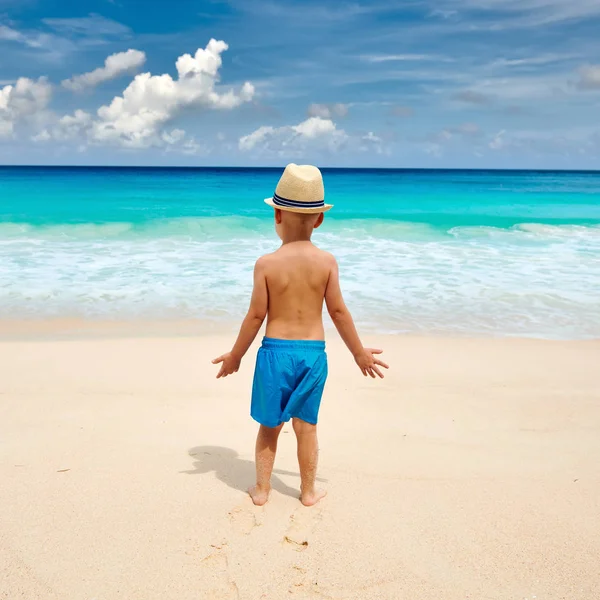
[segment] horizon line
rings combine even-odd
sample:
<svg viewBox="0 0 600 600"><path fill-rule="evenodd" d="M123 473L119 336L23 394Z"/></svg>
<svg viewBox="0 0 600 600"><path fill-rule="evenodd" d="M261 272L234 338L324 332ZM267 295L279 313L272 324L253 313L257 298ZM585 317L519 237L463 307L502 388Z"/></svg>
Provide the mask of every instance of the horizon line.
<svg viewBox="0 0 600 600"><path fill-rule="evenodd" d="M60 165L54 164L46 165L24 164L0 164L0 169L98 169L153 169L178 170L282 170L286 165L268 166L270 165L253 166L241 165L237 166L227 165L124 165ZM584 173L593 174L600 173L600 169L563 169L541 168L499 168L495 167L483 168L451 167L391 167L385 166L377 167L329 166L319 167L323 171L395 171L468 172L527 172L550 173L554 172L569 173Z"/></svg>

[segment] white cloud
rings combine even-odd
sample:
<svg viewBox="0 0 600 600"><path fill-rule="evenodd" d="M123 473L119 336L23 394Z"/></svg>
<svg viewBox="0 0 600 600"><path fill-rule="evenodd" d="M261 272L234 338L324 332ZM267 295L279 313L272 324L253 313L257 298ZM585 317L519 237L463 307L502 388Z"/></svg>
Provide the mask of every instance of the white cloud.
<svg viewBox="0 0 600 600"><path fill-rule="evenodd" d="M292 126L292 129L301 136L303 136L309 139L317 138L321 136L331 134L336 132L336 125L330 120L317 117L312 117L295 126ZM339 130L338 133L342 133Z"/></svg>
<svg viewBox="0 0 600 600"><path fill-rule="evenodd" d="M208 147L198 143L194 137L186 137L185 131L181 130L174 130L167 135L165 151L169 153L174 152L186 155L207 155L211 152Z"/></svg>
<svg viewBox="0 0 600 600"><path fill-rule="evenodd" d="M53 129L53 137L58 140L63 141L74 139L86 134L90 131L93 121L92 115L85 111L81 110L77 110L71 115L66 115L61 118Z"/></svg>
<svg viewBox="0 0 600 600"><path fill-rule="evenodd" d="M453 152L462 147L462 152L466 146L473 149L480 147L482 143L487 142L485 135L478 124L471 122L467 122L462 124L446 127L438 131L433 132L421 139L415 139L423 151L427 154L435 158L440 158Z"/></svg>
<svg viewBox="0 0 600 600"><path fill-rule="evenodd" d="M505 145L505 141L504 137L506 133L506 130L500 130L494 137L489 144L489 148L493 150L501 150Z"/></svg>
<svg viewBox="0 0 600 600"><path fill-rule="evenodd" d="M394 62L412 62L416 61L439 60L439 57L425 54L380 54L378 55L364 55L360 56L361 60L371 63Z"/></svg>
<svg viewBox="0 0 600 600"><path fill-rule="evenodd" d="M28 50L27 55L30 56L32 51L35 53L36 59L42 62L48 62L55 63L60 61L64 61L65 56L81 49L72 40L52 33L43 32L35 30L18 30L11 26L0 23L0 41L9 42L22 45ZM86 43L91 40L85 39Z"/></svg>
<svg viewBox="0 0 600 600"><path fill-rule="evenodd" d="M35 31L20 31L6 25L0 23L0 41L16 42L34 50L42 50L53 56L60 54L71 48L72 44L68 41L52 34Z"/></svg>
<svg viewBox="0 0 600 600"><path fill-rule="evenodd" d="M120 145L124 147L135 148L163 145L164 141L161 137L161 128L185 109L216 109L229 110L252 100L255 92L253 84L246 82L238 91L230 90L220 93L215 86L219 79L218 73L222 64L221 53L229 48L225 42L211 39L205 49L198 49L195 55L186 54L179 57L176 63L178 77L175 81L169 74L154 76L149 73L137 75L121 96L115 97L109 105L102 106L98 111L90 132L90 140L95 143Z"/></svg>
<svg viewBox="0 0 600 600"><path fill-rule="evenodd" d="M74 91L82 91L86 88L94 87L106 81L113 79L137 69L145 63L146 59L145 53L134 49L130 49L125 52L116 53L110 56L105 60L104 67L97 68L93 71L75 76L62 82L63 86Z"/></svg>
<svg viewBox="0 0 600 600"><path fill-rule="evenodd" d="M342 129L338 128L332 120L319 117L311 117L298 124L279 127L263 126L251 133L240 138L238 146L241 151L248 152L253 152L259 155L273 155L285 157L300 157L307 153L320 152L335 153L344 149L355 151L370 149L380 152L382 147L382 140L372 132L365 135L351 135Z"/></svg>
<svg viewBox="0 0 600 600"><path fill-rule="evenodd" d="M249 151L262 144L266 145L266 144L270 139L282 134L285 131L289 129L291 133L291 128L287 127L277 128L270 126L262 126L253 132L240 138L239 145L240 150L245 151Z"/></svg>
<svg viewBox="0 0 600 600"><path fill-rule="evenodd" d="M83 138L89 133L93 119L91 114L82 110L77 110L71 115L66 115L60 118L53 126L44 129L38 134L32 137L32 141L43 142L53 139L59 141L69 141Z"/></svg>
<svg viewBox="0 0 600 600"><path fill-rule="evenodd" d="M5 138L11 137L13 133L13 125L11 121L5 120L0 116L0 139Z"/></svg>
<svg viewBox="0 0 600 600"><path fill-rule="evenodd" d="M361 138L366 141L372 141L378 143L382 142L382 138L376 135L371 131L369 132Z"/></svg>
<svg viewBox="0 0 600 600"><path fill-rule="evenodd" d="M42 19L43 29L16 29L13 23L9 21L0 25L0 41L11 42L22 45L31 50L36 51L36 57L39 61L55 63L65 61L65 57L76 52L81 52L84 47L101 45L118 40L130 38L132 33L129 27L96 14L92 14L87 17L70 19Z"/></svg>
<svg viewBox="0 0 600 600"><path fill-rule="evenodd" d="M488 65L490 69L501 69L519 67L531 67L547 65L563 62L580 58L582 56L578 54L568 54L549 53L536 56L513 58L505 58L505 57L496 59Z"/></svg>
<svg viewBox="0 0 600 600"><path fill-rule="evenodd" d="M0 136L9 137L13 135L15 127L20 122L35 118L45 111L52 97L52 87L46 78L42 77L37 80L33 80L26 78L21 78L13 85L7 85L0 89Z"/></svg>
<svg viewBox="0 0 600 600"><path fill-rule="evenodd" d="M345 117L348 113L348 105L343 103L327 104L320 104L314 103L308 106L308 117L318 117L324 119L331 119L335 117Z"/></svg>
<svg viewBox="0 0 600 600"><path fill-rule="evenodd" d="M182 141L185 137L185 131L181 129L174 129L169 132L166 131L162 133L162 138L164 142L168 145L173 145L178 143Z"/></svg>
<svg viewBox="0 0 600 600"><path fill-rule="evenodd" d="M424 145L423 149L425 153L434 158L440 158L443 156L443 152L442 147L438 144L434 143L430 143Z"/></svg>
<svg viewBox="0 0 600 600"><path fill-rule="evenodd" d="M570 127L561 129L499 131L491 140L488 147L492 150L512 153L517 152L523 155L535 157L547 157L551 155L559 156L563 159L578 157L582 155L598 156L600 151L600 138L598 130L588 127Z"/></svg>
<svg viewBox="0 0 600 600"><path fill-rule="evenodd" d="M578 86L579 88L588 90L593 89L600 89L600 65L589 65L581 68L579 72L580 80L579 78Z"/></svg>
<svg viewBox="0 0 600 600"><path fill-rule="evenodd" d="M450 10L436 9L432 9L429 15L431 17L438 17L445 20L450 19L458 14L458 10Z"/></svg>
<svg viewBox="0 0 600 600"><path fill-rule="evenodd" d="M31 140L35 142L45 142L51 140L52 138L51 134L50 134L46 128L39 133L31 137Z"/></svg>
<svg viewBox="0 0 600 600"><path fill-rule="evenodd" d="M23 36L20 32L9 27L5 25L0 24L0 40L11 41L22 41Z"/></svg>
<svg viewBox="0 0 600 600"><path fill-rule="evenodd" d="M184 111L208 109L230 110L253 99L254 86L247 81L237 90L220 90L217 86L222 62L221 55L228 47L225 42L211 39L205 49L198 49L194 56L185 53L176 60L177 79L173 79L169 74L157 75L146 73L137 75L120 96L115 97L110 104L101 106L94 115L82 110L77 110L71 115L65 115L52 126L42 131L38 141L42 141L48 137L61 141L77 139L83 144L112 145L129 148L165 147L192 154L205 150L193 138L187 137L183 129L164 130L165 126ZM108 58L104 68L69 80L76 85L92 85L123 69L140 63L145 56L141 52L129 51Z"/></svg>
<svg viewBox="0 0 600 600"><path fill-rule="evenodd" d="M571 85L566 74L561 72L520 76L492 77L474 81L468 92L472 94L472 103L476 103L477 98L481 98L481 104L491 104L495 101L521 102L527 99L532 100L539 100L545 98L552 98L553 103L572 92ZM466 101L466 96L461 98Z"/></svg>
<svg viewBox="0 0 600 600"><path fill-rule="evenodd" d="M348 137L345 131L338 129L333 121L319 117L311 117L297 125L279 127L263 126L248 135L241 137L239 141L239 149L243 151L257 151L265 153L283 153L287 152L291 155L295 155L311 146L311 147L333 151L345 142Z"/></svg>
<svg viewBox="0 0 600 600"><path fill-rule="evenodd" d="M389 154L389 148L386 148L383 144L383 139L375 134L371 130L367 134L362 136L360 142L358 146L358 150L365 152L370 152L374 151L378 154Z"/></svg>
<svg viewBox="0 0 600 600"><path fill-rule="evenodd" d="M571 21L577 21L600 16L600 5L597 0L436 0L435 7L443 10L447 7L463 15L468 11L476 12L479 17L487 11L493 14L493 19L486 22L468 22L468 26L471 31L479 30L496 31L525 28L556 24Z"/></svg>
<svg viewBox="0 0 600 600"><path fill-rule="evenodd" d="M338 23L345 20L351 20L360 16L386 9L375 4L352 2L326 4L322 2L312 3L309 10L304 5L272 0L255 0L251 2L243 1L236 4L236 8L257 15L262 19L268 18L283 19L291 23L297 24L302 23L314 27L331 22Z"/></svg>
<svg viewBox="0 0 600 600"><path fill-rule="evenodd" d="M104 17L95 13L90 13L87 17L67 18L48 18L41 20L48 26L64 34L80 36L86 36L90 35L99 36L108 36L123 37L131 34L131 28L118 22Z"/></svg>

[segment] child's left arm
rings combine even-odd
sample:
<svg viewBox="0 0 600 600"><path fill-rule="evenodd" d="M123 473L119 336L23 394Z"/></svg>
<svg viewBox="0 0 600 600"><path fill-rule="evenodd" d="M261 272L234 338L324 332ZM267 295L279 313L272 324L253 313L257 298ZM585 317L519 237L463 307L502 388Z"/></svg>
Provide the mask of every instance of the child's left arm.
<svg viewBox="0 0 600 600"><path fill-rule="evenodd" d="M243 357L254 340L267 315L268 303L268 292L265 271L265 257L261 257L256 263L254 270L254 286L249 309L243 322L237 339L231 351L213 360L212 364L222 364L216 378L225 377L238 371Z"/></svg>

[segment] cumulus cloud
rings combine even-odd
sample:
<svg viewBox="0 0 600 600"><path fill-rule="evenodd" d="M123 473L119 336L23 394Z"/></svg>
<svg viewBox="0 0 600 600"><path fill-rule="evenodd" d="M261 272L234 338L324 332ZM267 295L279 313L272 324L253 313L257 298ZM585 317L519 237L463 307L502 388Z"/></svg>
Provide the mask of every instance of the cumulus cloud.
<svg viewBox="0 0 600 600"><path fill-rule="evenodd" d="M317 117L323 119L331 119L335 117L343 117L347 116L349 108L347 104L340 103L330 104L320 104L314 103L308 106L308 117Z"/></svg>
<svg viewBox="0 0 600 600"><path fill-rule="evenodd" d="M11 121L5 120L2 118L0 113L0 139L5 138L12 136L13 132L13 125Z"/></svg>
<svg viewBox="0 0 600 600"><path fill-rule="evenodd" d="M45 129L32 139L38 142L48 141L52 139L59 141L66 141L78 139L87 135L91 129L93 119L91 114L82 110L77 110L71 115L66 115L60 118L52 128Z"/></svg>
<svg viewBox="0 0 600 600"><path fill-rule="evenodd" d="M7 85L0 89L0 136L9 137L13 135L15 127L20 122L35 118L47 108L52 96L52 87L46 78L42 77L37 80L21 78L13 85Z"/></svg>
<svg viewBox="0 0 600 600"><path fill-rule="evenodd" d="M31 136L31 140L35 142L44 142L48 141L52 139L52 137L47 129L44 129L39 133L35 135Z"/></svg>
<svg viewBox="0 0 600 600"><path fill-rule="evenodd" d="M162 137L166 145L165 148L165 152L175 152L187 155L209 154L209 148L198 143L194 137L188 137L185 131L180 129L175 129L169 132L163 132Z"/></svg>
<svg viewBox="0 0 600 600"><path fill-rule="evenodd" d="M167 130L166 126L183 112L203 109L230 110L252 100L255 92L253 84L246 82L238 89L222 89L218 86L220 69L222 65L221 55L228 47L225 42L211 39L204 49L200 48L194 55L185 54L176 59L177 79L167 74L157 75L146 73L137 75L120 96L115 97L109 104L100 107L95 114L80 109L53 121L32 138L35 142L44 142L51 139L59 141L76 141L82 145L111 145L129 148L161 147L167 150L195 154L208 151L180 128ZM77 89L96 84L142 63L146 56L140 52L132 50L108 57L104 67L92 72L72 78L67 85ZM0 120L6 111L8 93L12 94L12 85L0 90ZM11 97L10 103L23 102L21 93L17 99ZM3 131L7 128L1 120Z"/></svg>
<svg viewBox="0 0 600 600"><path fill-rule="evenodd" d="M336 125L330 120L317 117L312 117L291 128L298 134L308 139L311 139L330 134L341 133L343 132L337 130Z"/></svg>
<svg viewBox="0 0 600 600"><path fill-rule="evenodd" d="M88 88L94 87L102 83L116 78L122 75L136 70L144 64L146 60L145 53L134 49L130 49L125 52L116 53L108 57L105 61L104 66L96 69L90 72L75 76L62 82L62 85L68 89L78 92Z"/></svg>
<svg viewBox="0 0 600 600"><path fill-rule="evenodd" d="M253 152L259 155L273 155L285 157L299 157L309 152L322 152L335 153L343 148L358 151L369 149L377 149L381 147L382 140L372 132L365 135L352 135L341 129L331 120L315 116L307 119L298 124L279 127L263 126L251 133L239 139L238 147L243 152Z"/></svg>
<svg viewBox="0 0 600 600"><path fill-rule="evenodd" d="M255 90L253 85L247 81L237 92L231 89L221 93L215 88L219 78L218 73L222 63L221 54L229 47L225 42L211 39L205 49L198 49L195 55L185 54L179 57L176 62L178 78L174 79L168 74L154 76L149 73L138 74L120 96L115 97L110 104L99 108L90 133L91 140L96 143L115 144L131 148L139 148L162 144L160 133L162 126L173 119L185 109L213 109L230 110L252 100Z"/></svg>
<svg viewBox="0 0 600 600"><path fill-rule="evenodd" d="M267 153L296 152L306 149L308 146L312 146L334 150L344 143L348 136L343 130L338 129L333 121L319 117L311 117L297 125L279 127L263 126L248 135L241 137L239 141L239 149L243 151L252 151L256 150Z"/></svg>
<svg viewBox="0 0 600 600"><path fill-rule="evenodd" d="M168 145L174 145L179 143L184 139L186 134L184 130L180 129L174 129L169 132L166 131L162 133L162 138L164 142Z"/></svg>
<svg viewBox="0 0 600 600"><path fill-rule="evenodd" d="M600 65L589 65L581 68L579 72L579 78L578 87L585 90L600 89Z"/></svg>
<svg viewBox="0 0 600 600"><path fill-rule="evenodd" d="M188 138L182 129L164 130L165 126L185 111L208 109L230 110L252 100L255 92L253 84L246 82L238 89L218 89L219 71L222 65L221 55L228 47L225 42L211 39L204 49L200 48L194 55L185 54L176 59L177 79L167 74L155 75L148 73L137 75L120 96L115 97L110 104L101 106L95 114L80 110L56 120L33 137L34 141L43 142L52 139L60 141L76 140L83 144L100 144L134 148L160 147L173 149L177 146L186 153L197 153L205 150L192 138ZM3 136L12 134L14 120L45 107L50 99L51 86L43 78L35 82L24 79L11 86L0 89L0 131ZM140 52L131 50L108 58L103 68L71 79L67 85L77 89L96 84L142 63L146 56Z"/></svg>

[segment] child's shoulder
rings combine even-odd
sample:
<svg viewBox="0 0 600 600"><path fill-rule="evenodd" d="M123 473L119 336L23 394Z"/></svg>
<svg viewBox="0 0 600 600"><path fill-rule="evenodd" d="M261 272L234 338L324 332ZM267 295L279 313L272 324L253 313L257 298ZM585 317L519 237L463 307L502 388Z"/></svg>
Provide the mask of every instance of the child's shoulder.
<svg viewBox="0 0 600 600"><path fill-rule="evenodd" d="M315 246L314 247L318 255L320 260L322 260L327 264L332 265L337 264L337 260L333 254L327 251L321 249Z"/></svg>

